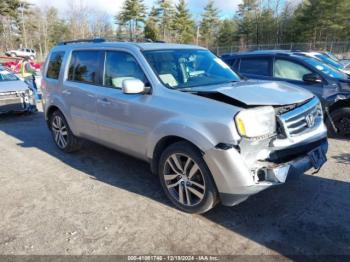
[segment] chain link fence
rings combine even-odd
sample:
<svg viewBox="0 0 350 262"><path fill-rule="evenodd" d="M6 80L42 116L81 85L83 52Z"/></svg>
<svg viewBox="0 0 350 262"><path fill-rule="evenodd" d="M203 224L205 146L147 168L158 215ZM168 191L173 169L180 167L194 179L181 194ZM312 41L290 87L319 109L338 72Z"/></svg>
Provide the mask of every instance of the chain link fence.
<svg viewBox="0 0 350 262"><path fill-rule="evenodd" d="M224 46L219 46L215 48L211 49L214 53L220 56L224 54L244 51L261 50L289 50L312 51L327 51L331 52L336 55L340 59L350 59L350 41L348 42L327 42L305 43L293 43L271 44L247 45L244 46L240 45Z"/></svg>

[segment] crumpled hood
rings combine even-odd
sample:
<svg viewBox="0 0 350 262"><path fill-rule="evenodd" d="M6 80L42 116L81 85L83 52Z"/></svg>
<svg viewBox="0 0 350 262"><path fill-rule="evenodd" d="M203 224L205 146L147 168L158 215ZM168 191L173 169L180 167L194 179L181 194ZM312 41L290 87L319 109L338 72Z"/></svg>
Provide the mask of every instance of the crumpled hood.
<svg viewBox="0 0 350 262"><path fill-rule="evenodd" d="M28 85L24 82L20 80L16 80L14 81L0 81L0 92L20 91L24 91L28 89Z"/></svg>
<svg viewBox="0 0 350 262"><path fill-rule="evenodd" d="M270 105L274 106L279 105L287 105L299 103L303 102L306 100L310 99L314 96L311 92L288 83L282 82L258 81L240 81L242 82L233 83L232 85L216 89L215 91L230 97L243 103L249 106L258 105Z"/></svg>

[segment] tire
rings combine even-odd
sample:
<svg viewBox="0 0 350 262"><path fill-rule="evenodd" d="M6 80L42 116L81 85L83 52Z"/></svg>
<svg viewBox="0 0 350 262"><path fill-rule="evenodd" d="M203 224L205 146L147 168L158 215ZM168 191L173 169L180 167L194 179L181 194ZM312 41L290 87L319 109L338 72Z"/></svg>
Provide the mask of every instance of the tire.
<svg viewBox="0 0 350 262"><path fill-rule="evenodd" d="M210 171L205 163L199 150L191 144L187 142L177 142L165 149L160 158L159 167L159 176L162 187L165 193L172 203L180 210L188 213L199 214L205 213L214 207L218 201L218 193Z"/></svg>
<svg viewBox="0 0 350 262"><path fill-rule="evenodd" d="M30 56L29 58L30 60L34 60L34 56Z"/></svg>
<svg viewBox="0 0 350 262"><path fill-rule="evenodd" d="M329 119L327 119L326 123L330 137L341 138L350 138L350 109L349 107L345 107L343 108L337 109L331 112L330 114L333 121L338 131L339 132L335 132Z"/></svg>
<svg viewBox="0 0 350 262"><path fill-rule="evenodd" d="M16 54L15 53L11 53L10 56L14 58L15 56L16 58Z"/></svg>
<svg viewBox="0 0 350 262"><path fill-rule="evenodd" d="M80 141L72 132L65 118L61 112L59 111L54 111L50 118L50 127L53 138L54 141L57 147L61 150L68 153L73 152L79 150L81 146L81 142Z"/></svg>

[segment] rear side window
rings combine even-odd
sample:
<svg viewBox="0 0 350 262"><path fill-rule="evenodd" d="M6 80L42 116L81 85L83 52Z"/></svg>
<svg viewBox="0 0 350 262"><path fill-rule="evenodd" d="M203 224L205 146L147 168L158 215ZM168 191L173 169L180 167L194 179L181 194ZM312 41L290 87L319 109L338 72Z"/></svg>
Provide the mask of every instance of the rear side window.
<svg viewBox="0 0 350 262"><path fill-rule="evenodd" d="M64 52L53 52L51 55L49 60L47 74L47 78L56 79L60 78L59 77L60 69L61 67L64 54Z"/></svg>
<svg viewBox="0 0 350 262"><path fill-rule="evenodd" d="M242 58L240 64L240 68L239 72L245 74L249 74L263 76L270 76L269 70L270 66L270 60L267 58Z"/></svg>
<svg viewBox="0 0 350 262"><path fill-rule="evenodd" d="M99 64L100 52L91 50L87 50L85 51L73 51L71 60L69 68L68 80L86 83L91 84L98 84L99 80L99 70L100 62Z"/></svg>
<svg viewBox="0 0 350 262"><path fill-rule="evenodd" d="M227 58L222 60L231 67L235 64L236 60L237 59L231 58Z"/></svg>

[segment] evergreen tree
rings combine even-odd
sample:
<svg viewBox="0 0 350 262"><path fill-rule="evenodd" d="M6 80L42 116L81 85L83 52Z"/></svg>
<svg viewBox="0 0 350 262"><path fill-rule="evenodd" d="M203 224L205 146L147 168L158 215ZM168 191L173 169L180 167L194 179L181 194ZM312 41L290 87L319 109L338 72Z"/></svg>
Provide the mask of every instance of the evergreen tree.
<svg viewBox="0 0 350 262"><path fill-rule="evenodd" d="M179 43L189 43L193 41L194 35L194 22L192 19L186 4L185 0L180 0L176 7L175 15L173 23L173 29L175 33L176 31L176 38Z"/></svg>
<svg viewBox="0 0 350 262"><path fill-rule="evenodd" d="M148 16L144 29L144 34L145 38L154 41L158 39L158 30L157 26L158 20L158 10L154 7L153 6Z"/></svg>
<svg viewBox="0 0 350 262"><path fill-rule="evenodd" d="M13 18L17 18L18 16L18 9L19 9L21 5L27 5L27 4L19 0L2 0L0 4L0 16L8 16Z"/></svg>
<svg viewBox="0 0 350 262"><path fill-rule="evenodd" d="M238 40L237 29L238 26L237 25L235 21L231 19L225 19L220 23L219 28L217 39L217 46L224 46L222 47L228 46L232 46L233 43Z"/></svg>
<svg viewBox="0 0 350 262"><path fill-rule="evenodd" d="M116 18L117 22L119 25L123 25L128 24L129 27L130 39L132 41L135 39L137 32L139 28L139 22L145 23L146 12L146 8L145 5L142 0L125 0L124 4L121 11L117 17Z"/></svg>
<svg viewBox="0 0 350 262"><path fill-rule="evenodd" d="M171 32L175 11L171 0L158 0L158 6L159 4L158 13L159 18L160 16L159 24L160 32L164 41L168 41L170 40Z"/></svg>
<svg viewBox="0 0 350 262"><path fill-rule="evenodd" d="M219 25L218 10L214 5L214 4L213 0L209 0L207 4L204 9L204 13L202 14L202 18L200 24L200 32L201 36L205 42L207 47L209 47L213 42L213 38L217 32L218 26Z"/></svg>

